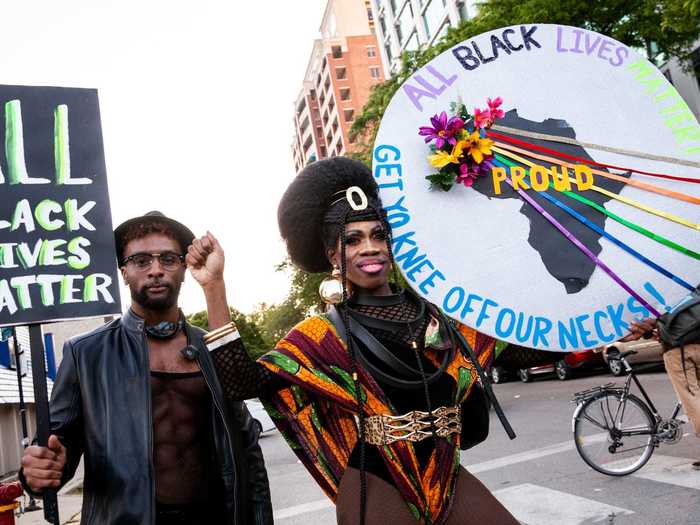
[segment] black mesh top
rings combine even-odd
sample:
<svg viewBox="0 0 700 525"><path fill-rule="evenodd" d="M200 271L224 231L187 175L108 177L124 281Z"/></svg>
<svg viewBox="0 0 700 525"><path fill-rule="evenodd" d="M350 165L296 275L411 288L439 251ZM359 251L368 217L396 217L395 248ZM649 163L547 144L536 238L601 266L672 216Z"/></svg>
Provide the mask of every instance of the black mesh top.
<svg viewBox="0 0 700 525"><path fill-rule="evenodd" d="M418 368L416 352L411 346L411 341L416 340L419 349L424 348L425 333L431 318L423 300L410 293L404 293L388 299L387 303L396 303L378 306L349 302L349 307L354 317L397 358L414 368ZM230 398L238 400L265 396L267 392L287 387L287 383L251 359L246 352L241 339L211 352L224 391ZM429 409L423 385L409 390L396 388L376 378L398 415L414 410L428 411ZM429 386L430 408L451 405L456 385L449 373L443 375ZM393 484L392 479L376 446L367 445L364 469ZM420 465L424 465L434 447L434 440L429 438L414 444ZM438 369L418 351L425 375L430 375ZM359 445L353 452L349 460L349 466L360 469ZM373 360L371 352L365 352L366 357L377 366L386 368L381 361ZM385 323L374 323L373 320L386 321Z"/></svg>
<svg viewBox="0 0 700 525"><path fill-rule="evenodd" d="M360 323L398 358L414 368L418 368L415 352L409 343L415 338L419 348L423 348L424 338L430 319L426 309L421 307L421 299L412 294L403 294L396 296L395 304L380 306L352 303L348 305ZM245 350L242 338L214 350L211 354L224 392L231 400L240 400L258 397L265 397L266 393L288 386L286 382L250 358ZM400 414L413 410L428 410L422 386L418 389L419 396L398 394L392 395L393 389L388 385L382 385L390 400ZM444 374L444 378L431 385L431 390L436 390L435 396L431 395L431 404L433 408L449 402L453 381L450 375ZM435 373L436 367L421 354L421 363L426 374ZM364 355L377 366L382 367L383 363L374 361L371 353L365 351ZM387 323L367 324L363 323L363 317L369 320L379 320ZM422 309L424 313L420 318L415 318Z"/></svg>

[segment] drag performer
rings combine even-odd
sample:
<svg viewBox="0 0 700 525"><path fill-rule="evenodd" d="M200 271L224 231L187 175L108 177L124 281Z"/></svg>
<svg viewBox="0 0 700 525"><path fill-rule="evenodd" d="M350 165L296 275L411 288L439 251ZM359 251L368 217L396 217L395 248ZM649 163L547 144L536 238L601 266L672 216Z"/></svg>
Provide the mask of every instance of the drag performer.
<svg viewBox="0 0 700 525"><path fill-rule="evenodd" d="M459 338L469 340L484 367L492 358L494 340L462 326L459 334L437 308L407 289L399 289L388 284L393 264L390 233L371 172L362 164L342 157L312 163L295 178L281 200L277 218L292 261L306 272L332 271L332 277L322 285L321 293L329 303L338 303L327 313L305 319L256 364L247 357L240 342L214 343L212 356L225 392L234 399L260 396L288 443L326 494L336 503L338 524L434 524L514 524L518 523L476 478L460 466L459 452L463 437L477 421L469 402L478 374Z"/></svg>
<svg viewBox="0 0 700 525"><path fill-rule="evenodd" d="M267 475L253 420L243 403L225 400L205 344L205 332L187 323L177 303L187 267L205 293L211 328L223 328L230 319L223 281L224 257L216 239L209 234L197 240L186 226L159 213L154 212L126 221L114 231L119 267L131 293L132 307L119 319L66 343L51 398L51 433L47 447L30 446L25 450L20 477L27 491L39 495L46 488L59 488L72 478L84 455L84 479L81 523L91 525L270 525L273 519Z"/></svg>

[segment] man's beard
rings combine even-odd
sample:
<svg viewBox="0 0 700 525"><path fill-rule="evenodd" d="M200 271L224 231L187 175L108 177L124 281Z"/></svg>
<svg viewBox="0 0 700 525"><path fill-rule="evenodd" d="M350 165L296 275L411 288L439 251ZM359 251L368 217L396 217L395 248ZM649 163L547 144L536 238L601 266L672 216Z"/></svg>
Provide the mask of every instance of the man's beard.
<svg viewBox="0 0 700 525"><path fill-rule="evenodd" d="M137 290L130 288L132 301L140 305L145 309L155 311L165 311L177 304L180 288L180 283L175 285L159 281L156 283L150 283ZM148 294L148 287L157 285L167 287L167 293L158 297L150 297Z"/></svg>

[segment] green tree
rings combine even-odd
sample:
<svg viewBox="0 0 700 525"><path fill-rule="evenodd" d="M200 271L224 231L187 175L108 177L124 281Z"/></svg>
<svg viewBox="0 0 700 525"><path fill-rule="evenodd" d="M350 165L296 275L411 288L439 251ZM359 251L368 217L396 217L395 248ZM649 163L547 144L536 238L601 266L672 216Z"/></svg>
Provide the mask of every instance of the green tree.
<svg viewBox="0 0 700 525"><path fill-rule="evenodd" d="M230 308L231 318L238 328L239 333L245 344L246 349L250 356L255 359L273 348L268 344L256 322L248 316L231 307ZM188 322L205 330L208 330L208 318L207 311L205 310L187 316Z"/></svg>
<svg viewBox="0 0 700 525"><path fill-rule="evenodd" d="M672 57L676 57L687 64L692 45L700 36L700 0L608 0L591 2L587 0L486 0L478 5L478 14L471 19L463 21L458 27L452 28L435 45L420 51L403 53L400 72L383 83L374 86L367 102L351 127L350 135L357 142L353 156L371 166L372 147L380 121L392 97L407 78L434 58L462 41L482 33L510 25L540 23L551 23L575 26L605 34L631 47L644 50L648 59L658 65Z"/></svg>
<svg viewBox="0 0 700 525"><path fill-rule="evenodd" d="M309 273L297 268L287 259L276 267L276 271L289 272L291 279L290 291L284 301L276 305L261 305L253 315L256 322L261 329L267 341L273 345L283 337L298 323L309 315L323 310L324 306L318 293L320 283L328 275L321 273Z"/></svg>

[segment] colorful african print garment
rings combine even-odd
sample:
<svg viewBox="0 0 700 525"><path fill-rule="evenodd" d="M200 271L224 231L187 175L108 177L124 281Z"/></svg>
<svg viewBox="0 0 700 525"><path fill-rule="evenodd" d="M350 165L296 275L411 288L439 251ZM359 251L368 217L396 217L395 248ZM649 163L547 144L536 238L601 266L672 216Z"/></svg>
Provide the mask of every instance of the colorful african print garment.
<svg viewBox="0 0 700 525"><path fill-rule="evenodd" d="M355 417L358 411L349 355L344 342L337 336L334 325L324 317L315 316L301 322L270 352L261 357L259 362L290 384L288 388L281 389L265 400L266 408L289 445L326 494L335 502L340 482L358 438L358 432ZM452 434L449 438L437 438L435 449L421 470L412 442L398 441L382 447L380 452L397 487L417 521L429 525L440 525L448 516L459 467L459 435ZM371 375L358 364L358 373L365 414L369 416L383 414L397 415L389 401ZM456 381L454 404L461 404L469 394L477 376L473 364L460 352L455 352L447 371ZM494 339L463 326L459 328L476 353L482 366L486 366L493 356ZM431 346L426 348L426 356L438 367L445 352Z"/></svg>

